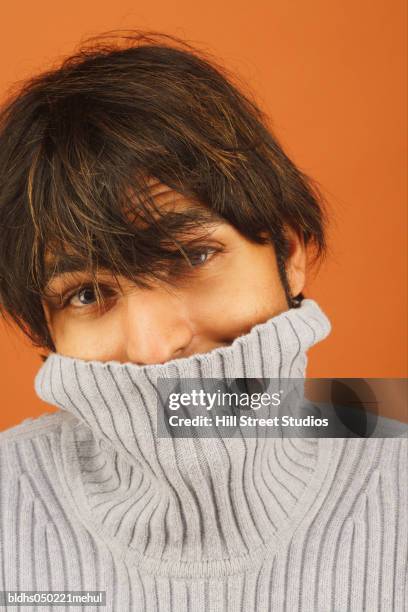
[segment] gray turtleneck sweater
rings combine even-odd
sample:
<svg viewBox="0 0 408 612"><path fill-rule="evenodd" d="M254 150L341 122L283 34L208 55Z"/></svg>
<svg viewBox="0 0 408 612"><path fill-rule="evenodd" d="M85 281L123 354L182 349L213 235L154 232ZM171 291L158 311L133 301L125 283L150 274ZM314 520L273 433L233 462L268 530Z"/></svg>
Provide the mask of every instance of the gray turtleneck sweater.
<svg viewBox="0 0 408 612"><path fill-rule="evenodd" d="M87 361L52 353L42 365L34 381L37 395L60 410L28 420L0 434L0 590L106 591L106 605L71 609L148 612L378 612L402 612L407 610L408 484L407 438L302 438L298 437L162 438L156 434L157 378L304 377L307 350L330 333L329 320L314 301L306 298L299 308L289 310L255 327L226 347L157 365L140 366L130 363Z"/></svg>

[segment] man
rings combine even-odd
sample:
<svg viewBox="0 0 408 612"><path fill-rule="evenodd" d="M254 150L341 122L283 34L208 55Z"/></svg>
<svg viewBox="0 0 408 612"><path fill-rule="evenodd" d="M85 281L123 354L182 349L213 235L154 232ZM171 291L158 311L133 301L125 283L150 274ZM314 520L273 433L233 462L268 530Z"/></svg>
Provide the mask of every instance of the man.
<svg viewBox="0 0 408 612"><path fill-rule="evenodd" d="M3 111L0 139L0 291L3 310L47 354L34 382L39 397L61 409L57 413L26 421L1 435L1 581L3 590L105 591L106 609L115 610L403 610L407 544L406 439L351 439L255 436L170 438L159 436L156 419L161 379L288 379L305 376L307 349L330 333L330 322L315 302L302 296L309 262L325 253L325 214L311 181L287 158L256 105L235 88L220 68L178 40L137 35L124 44L95 46L67 59L62 66L30 81Z"/></svg>

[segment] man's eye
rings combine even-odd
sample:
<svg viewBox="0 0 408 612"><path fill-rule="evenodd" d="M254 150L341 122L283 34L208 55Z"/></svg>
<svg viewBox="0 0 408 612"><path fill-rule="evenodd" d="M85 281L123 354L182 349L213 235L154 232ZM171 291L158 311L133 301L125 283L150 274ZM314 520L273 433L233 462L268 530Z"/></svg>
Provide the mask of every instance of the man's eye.
<svg viewBox="0 0 408 612"><path fill-rule="evenodd" d="M78 290L71 292L68 296L64 297L63 302L63 307L70 306L77 308L81 308L94 305L96 302L96 293L92 285L88 285L83 287ZM104 294L109 293L105 289Z"/></svg>
<svg viewBox="0 0 408 612"><path fill-rule="evenodd" d="M200 250L194 251L188 253L188 257L193 267L197 267L202 265L206 263L210 257L210 256L219 251L220 250L212 247L207 247L209 248L204 248Z"/></svg>
<svg viewBox="0 0 408 612"><path fill-rule="evenodd" d="M69 302L71 305L75 305L74 302L77 297L80 305L87 305L96 299L94 290L90 287L86 287L78 291L70 297Z"/></svg>

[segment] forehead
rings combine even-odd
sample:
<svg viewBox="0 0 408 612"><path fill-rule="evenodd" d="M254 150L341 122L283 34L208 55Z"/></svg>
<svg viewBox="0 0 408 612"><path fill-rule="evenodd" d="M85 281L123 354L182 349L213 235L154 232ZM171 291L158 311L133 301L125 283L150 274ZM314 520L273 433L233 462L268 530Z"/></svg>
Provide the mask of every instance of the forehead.
<svg viewBox="0 0 408 612"><path fill-rule="evenodd" d="M156 204L161 207L167 207L173 203L180 202L187 199L179 192L174 190L168 186L158 180L154 178L146 178L146 192L149 196L153 198ZM139 199L143 201L144 197L144 193L143 192L139 194Z"/></svg>
<svg viewBox="0 0 408 612"><path fill-rule="evenodd" d="M208 216L215 219L220 219L217 214L191 195L187 196L154 178L150 177L144 180L144 187L136 193L130 190L127 196L130 204L123 207L125 214L130 212L134 215L141 212L141 205L152 202L160 211L160 213L175 212L181 212L187 210L195 210L200 209L206 212ZM133 216L131 221L136 223L139 221L138 216ZM150 211L154 217L155 213L154 209Z"/></svg>

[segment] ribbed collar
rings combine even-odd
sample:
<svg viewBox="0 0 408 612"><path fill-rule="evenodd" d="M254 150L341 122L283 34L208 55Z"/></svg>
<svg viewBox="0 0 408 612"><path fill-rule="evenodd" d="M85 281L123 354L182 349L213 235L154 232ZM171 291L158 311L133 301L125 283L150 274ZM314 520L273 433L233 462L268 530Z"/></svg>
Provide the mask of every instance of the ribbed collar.
<svg viewBox="0 0 408 612"><path fill-rule="evenodd" d="M311 505L324 477L331 447L330 439L290 438L259 438L168 439L157 437L157 381L159 377L170 378L299 378L305 376L306 350L330 334L330 322L315 301L305 298L299 308L289 310L253 327L250 332L235 339L230 346L156 365L139 366L131 363L88 361L51 353L35 376L35 390L40 398L64 410L61 441L56 457L61 482L79 517L93 533L111 545L118 554L150 571L181 576L201 576L231 573L259 560L278 545L278 541L288 537Z"/></svg>

